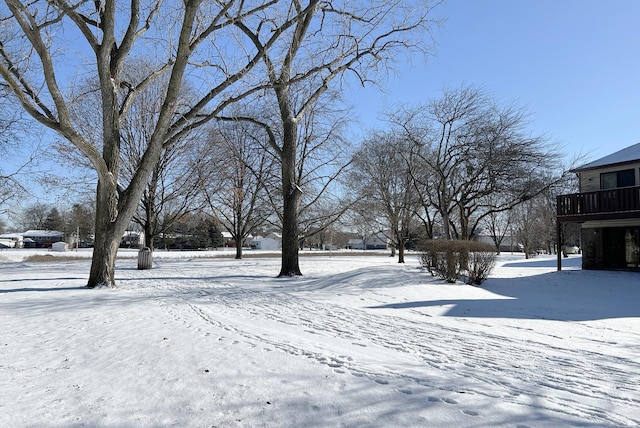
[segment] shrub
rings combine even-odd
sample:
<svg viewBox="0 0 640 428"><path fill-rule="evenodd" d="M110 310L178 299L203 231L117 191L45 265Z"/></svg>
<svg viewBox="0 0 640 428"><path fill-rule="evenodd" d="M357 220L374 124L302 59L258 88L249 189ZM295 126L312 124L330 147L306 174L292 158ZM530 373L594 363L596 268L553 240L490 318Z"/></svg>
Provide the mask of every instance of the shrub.
<svg viewBox="0 0 640 428"><path fill-rule="evenodd" d="M468 275L467 284L471 284L480 285L487 279L495 265L496 255L492 248L485 250L477 250L470 253L470 261L468 269Z"/></svg>
<svg viewBox="0 0 640 428"><path fill-rule="evenodd" d="M473 241L445 240L428 240L421 244L422 254L420 260L422 266L428 270L433 276L437 276L450 283L454 283L466 274L466 283L480 285L489 275L495 264L495 258L494 247L490 245Z"/></svg>

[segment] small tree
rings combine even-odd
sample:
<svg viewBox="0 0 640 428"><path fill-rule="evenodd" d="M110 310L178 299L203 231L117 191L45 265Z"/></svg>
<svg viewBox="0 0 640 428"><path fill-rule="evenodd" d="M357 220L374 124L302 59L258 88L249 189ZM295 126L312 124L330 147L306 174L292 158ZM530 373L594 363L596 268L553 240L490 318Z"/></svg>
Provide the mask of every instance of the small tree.
<svg viewBox="0 0 640 428"><path fill-rule="evenodd" d="M483 223L491 238L496 249L498 256L501 252L502 244L510 229L511 223L512 210L492 212L484 218ZM512 237L509 238L512 242Z"/></svg>
<svg viewBox="0 0 640 428"><path fill-rule="evenodd" d="M527 201L514 208L513 225L518 240L523 246L523 250L527 259L535 255L538 249L544 248L545 244L545 237L548 231L545 219L541 214L541 207L539 199L535 198Z"/></svg>
<svg viewBox="0 0 640 428"><path fill-rule="evenodd" d="M66 216L65 235L69 236L76 235L78 242L91 242L93 234L94 214L89 203L84 204L82 203L75 203L72 207L68 214Z"/></svg>
<svg viewBox="0 0 640 428"><path fill-rule="evenodd" d="M236 259L242 259L244 241L272 215L271 205L268 196L270 187L274 187L273 181L275 165L273 157L265 147L263 130L248 122L238 121L222 122L220 127L210 133L210 146L209 157L202 163L205 169L201 172L209 178L203 187L204 193L207 204L216 218L220 219L222 225L230 234L235 243Z"/></svg>
<svg viewBox="0 0 640 428"><path fill-rule="evenodd" d="M387 237L398 252L398 263L404 263L404 251L410 237L410 230L415 213L418 209L419 202L415 196L415 190L412 184L412 176L410 172L412 166L408 156L408 144L389 133L376 133L367 139L355 156L351 171L351 181L353 188L357 190L360 197L368 201L367 205L373 209L380 221L379 229L386 232Z"/></svg>

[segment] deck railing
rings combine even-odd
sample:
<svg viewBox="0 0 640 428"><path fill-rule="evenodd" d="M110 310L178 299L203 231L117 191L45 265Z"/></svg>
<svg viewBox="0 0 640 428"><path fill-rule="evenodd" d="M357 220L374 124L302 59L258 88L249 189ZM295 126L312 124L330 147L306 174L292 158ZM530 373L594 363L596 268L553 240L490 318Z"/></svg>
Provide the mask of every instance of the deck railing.
<svg viewBox="0 0 640 428"><path fill-rule="evenodd" d="M640 216L640 186L619 188L599 191L563 195L557 196L557 211L558 219L584 220L602 218L622 218L627 212L631 218L636 218Z"/></svg>

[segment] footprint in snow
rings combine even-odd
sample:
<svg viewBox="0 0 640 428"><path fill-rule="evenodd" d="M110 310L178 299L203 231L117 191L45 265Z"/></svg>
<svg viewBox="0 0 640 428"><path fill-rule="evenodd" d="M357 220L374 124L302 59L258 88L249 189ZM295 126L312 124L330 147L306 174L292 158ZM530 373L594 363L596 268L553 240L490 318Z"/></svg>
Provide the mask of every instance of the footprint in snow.
<svg viewBox="0 0 640 428"><path fill-rule="evenodd" d="M465 410L460 411L464 414L471 416L479 416L479 412L472 410L468 410L468 409L466 410Z"/></svg>
<svg viewBox="0 0 640 428"><path fill-rule="evenodd" d="M440 398L431 396L427 398L427 401L432 403L441 402L448 404L454 405L459 403L455 400L450 398Z"/></svg>

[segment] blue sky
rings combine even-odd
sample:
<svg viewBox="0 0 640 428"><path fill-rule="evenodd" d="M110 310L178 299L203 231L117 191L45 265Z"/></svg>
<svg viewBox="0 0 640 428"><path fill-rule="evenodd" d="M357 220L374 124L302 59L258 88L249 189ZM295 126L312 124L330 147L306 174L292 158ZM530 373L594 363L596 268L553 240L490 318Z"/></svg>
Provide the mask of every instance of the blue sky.
<svg viewBox="0 0 640 428"><path fill-rule="evenodd" d="M497 99L507 102L512 101L526 108L530 114L530 130L535 134L542 134L563 145L567 159L579 153L587 155L585 161L599 158L636 143L640 142L640 0L448 0L435 11L437 16L447 17L442 30L434 33L436 41L435 56L425 61L417 57L410 63L397 63L396 72L383 82L387 94L382 94L375 88L360 89L352 88L345 98L356 106L364 130L382 126L378 119L385 106L401 103L417 103L438 97L444 87L465 84L480 85Z"/></svg>
<svg viewBox="0 0 640 428"><path fill-rule="evenodd" d="M391 75L385 85L387 95L371 90L355 90L351 102L357 105L364 125L373 124L385 105L422 102L439 96L443 87L464 84L480 85L499 100L516 102L530 113L530 128L533 133L547 135L551 140L562 144L568 157L578 153L586 154L592 160L640 142L640 0L449 0L436 11L447 19L442 30L436 33L436 56L428 61L415 60L410 64L397 64L397 75Z"/></svg>

